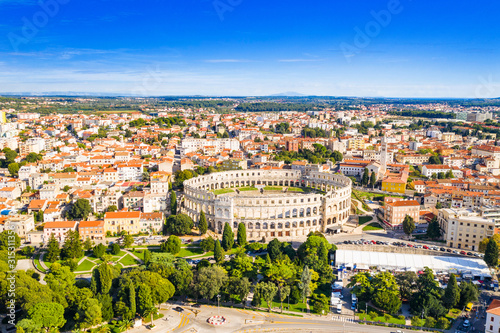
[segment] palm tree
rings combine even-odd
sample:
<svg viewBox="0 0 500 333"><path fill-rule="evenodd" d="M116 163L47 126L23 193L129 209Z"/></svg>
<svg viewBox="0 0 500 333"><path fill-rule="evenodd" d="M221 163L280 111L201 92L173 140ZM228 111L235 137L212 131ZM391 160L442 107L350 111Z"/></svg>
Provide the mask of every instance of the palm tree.
<svg viewBox="0 0 500 333"><path fill-rule="evenodd" d="M121 320L123 321L119 322L119 327L118 327L120 331L127 331L131 328L132 328L134 324L134 320Z"/></svg>
<svg viewBox="0 0 500 333"><path fill-rule="evenodd" d="M145 309L144 316L148 316L149 315L151 319L151 325L149 326L153 327L154 325L153 318L155 314L157 314L158 309L157 311L156 307L152 306L152 307L146 310Z"/></svg>

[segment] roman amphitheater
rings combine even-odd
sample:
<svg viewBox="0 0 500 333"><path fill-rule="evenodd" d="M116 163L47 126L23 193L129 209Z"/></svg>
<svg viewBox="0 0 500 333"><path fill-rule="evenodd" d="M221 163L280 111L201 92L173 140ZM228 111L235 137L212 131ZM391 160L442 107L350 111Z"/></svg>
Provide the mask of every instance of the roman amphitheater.
<svg viewBox="0 0 500 333"><path fill-rule="evenodd" d="M312 231L319 231L323 232L339 230L349 217L351 190L351 180L344 176L336 174L313 172L303 175L301 171L295 170L239 170L208 174L184 181L184 196L181 206L181 211L191 217L195 221L199 221L200 211L204 210L210 229L221 234L226 221L236 230L239 223L243 222L246 226L248 239L260 239L264 237L288 237L303 236Z"/></svg>

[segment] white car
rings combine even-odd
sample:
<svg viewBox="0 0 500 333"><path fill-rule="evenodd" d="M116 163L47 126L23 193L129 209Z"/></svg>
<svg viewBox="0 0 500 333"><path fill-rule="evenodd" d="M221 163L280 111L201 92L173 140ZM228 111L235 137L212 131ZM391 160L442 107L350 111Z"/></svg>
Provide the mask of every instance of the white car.
<svg viewBox="0 0 500 333"><path fill-rule="evenodd" d="M463 327L466 328L470 327L470 323L469 320L466 319L463 323Z"/></svg>

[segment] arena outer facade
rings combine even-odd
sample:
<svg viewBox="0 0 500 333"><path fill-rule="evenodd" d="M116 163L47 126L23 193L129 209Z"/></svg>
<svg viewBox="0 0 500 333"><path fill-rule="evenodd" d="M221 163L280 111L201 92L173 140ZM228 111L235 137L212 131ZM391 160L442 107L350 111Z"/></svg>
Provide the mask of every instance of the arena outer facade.
<svg viewBox="0 0 500 333"><path fill-rule="evenodd" d="M198 221L201 210L205 212L209 228L220 234L227 221L235 231L241 221L245 224L247 231L247 237L251 239L260 239L264 237L285 237L304 236L313 231L325 232L329 229L338 230L349 219L352 183L350 179L342 175L317 172L311 172L304 176L301 171L293 170L240 170L208 174L184 181L184 196L181 207L181 212L190 216L194 221ZM235 188L252 185L307 187L319 190L312 193L276 192L249 191L242 195L216 195L210 191L225 188Z"/></svg>

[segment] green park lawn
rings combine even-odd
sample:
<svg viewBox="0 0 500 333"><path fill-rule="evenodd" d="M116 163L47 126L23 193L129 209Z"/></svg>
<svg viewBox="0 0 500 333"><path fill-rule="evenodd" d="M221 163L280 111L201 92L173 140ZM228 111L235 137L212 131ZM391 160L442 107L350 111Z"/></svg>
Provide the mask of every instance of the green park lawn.
<svg viewBox="0 0 500 333"><path fill-rule="evenodd" d="M139 258L144 261L144 250L139 250L134 252L133 251L134 255L135 255Z"/></svg>
<svg viewBox="0 0 500 333"><path fill-rule="evenodd" d="M360 225L364 224L372 219L372 217L370 216L360 216L359 219L359 225Z"/></svg>
<svg viewBox="0 0 500 333"><path fill-rule="evenodd" d="M92 269L95 265L96 264L92 262L87 259L84 259L81 264L76 268L75 272L84 272L91 271Z"/></svg>
<svg viewBox="0 0 500 333"><path fill-rule="evenodd" d="M368 231L379 230L383 230L383 228L376 222L372 223L371 223L363 228L363 231Z"/></svg>
<svg viewBox="0 0 500 333"><path fill-rule="evenodd" d="M358 315L360 320L372 321L377 322L383 322L401 325L403 325L405 324L405 320L403 318L402 320L392 316L389 316L389 318L387 321L386 318L382 315L381 317L380 315L374 318L372 318L367 315L363 313L359 313Z"/></svg>
<svg viewBox="0 0 500 333"><path fill-rule="evenodd" d="M123 265L124 266L138 265L138 261L129 254L128 254L120 260L117 262L119 263Z"/></svg>
<svg viewBox="0 0 500 333"><path fill-rule="evenodd" d="M187 247L181 248L181 251L177 254L175 255L178 257L186 257L199 255L203 254L203 250L199 247L194 247L190 246L192 247Z"/></svg>
<svg viewBox="0 0 500 333"><path fill-rule="evenodd" d="M41 272L45 273L46 271L42 266L39 259L40 255L39 254L35 256L34 262L35 264Z"/></svg>
<svg viewBox="0 0 500 333"><path fill-rule="evenodd" d="M227 188L223 188L221 189L213 190L213 193L216 195L224 194L229 193L231 193L235 191L232 189Z"/></svg>
<svg viewBox="0 0 500 333"><path fill-rule="evenodd" d="M296 304L290 304L289 311L301 313L307 313L307 307L305 303L300 302ZM271 306L274 310L272 311L276 311L275 309L279 308L280 309L281 303L279 302L273 301ZM286 299L283 303L283 310L286 311L288 306L287 300ZM267 309L267 304L264 300L259 307ZM279 310L278 310L279 313L281 311Z"/></svg>

